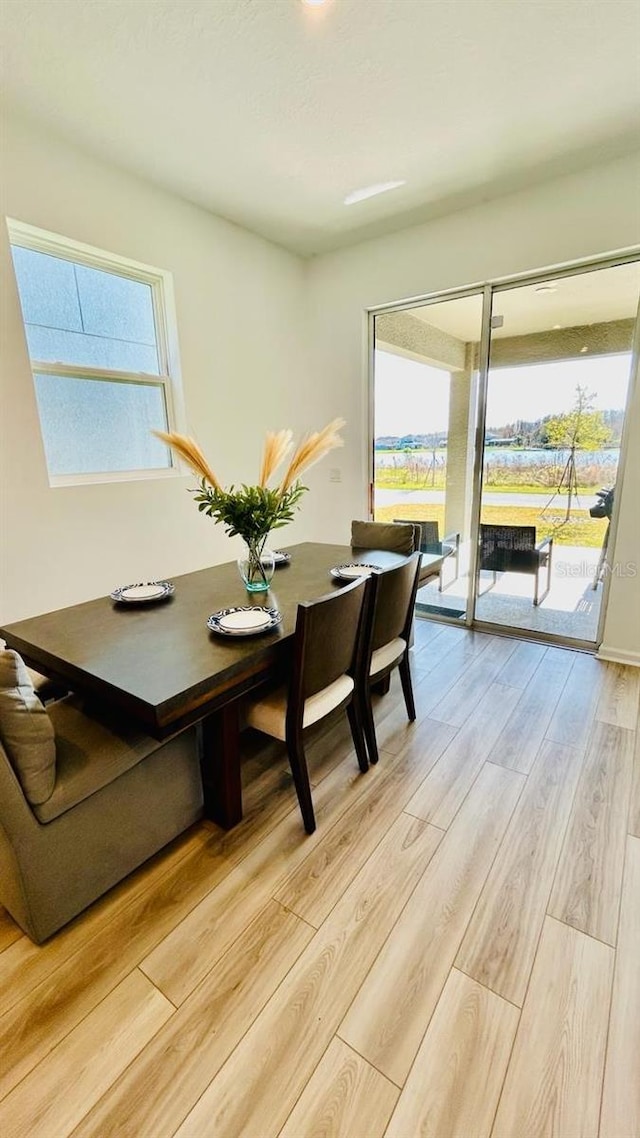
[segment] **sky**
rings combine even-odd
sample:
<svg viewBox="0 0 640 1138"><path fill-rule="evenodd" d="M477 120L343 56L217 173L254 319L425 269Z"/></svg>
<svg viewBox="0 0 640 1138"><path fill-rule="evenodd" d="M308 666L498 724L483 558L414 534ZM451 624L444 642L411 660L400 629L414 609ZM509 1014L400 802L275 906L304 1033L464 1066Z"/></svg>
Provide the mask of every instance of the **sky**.
<svg viewBox="0 0 640 1138"><path fill-rule="evenodd" d="M629 376L630 356L619 355L493 370L489 375L487 427L496 428L519 419L533 421L544 416L570 410L575 400L576 385L581 384L597 394L593 404L596 409L624 409ZM448 423L449 373L384 351L375 351L375 436L438 433L446 434Z"/></svg>

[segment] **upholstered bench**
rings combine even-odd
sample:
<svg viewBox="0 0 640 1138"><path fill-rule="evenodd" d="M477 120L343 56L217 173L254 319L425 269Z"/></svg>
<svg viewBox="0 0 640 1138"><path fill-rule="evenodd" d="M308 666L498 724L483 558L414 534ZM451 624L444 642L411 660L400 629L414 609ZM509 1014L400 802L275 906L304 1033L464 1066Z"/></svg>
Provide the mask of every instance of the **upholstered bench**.
<svg viewBox="0 0 640 1138"><path fill-rule="evenodd" d="M75 694L44 707L36 695L25 665L15 651L0 651L0 902L29 936L39 944L203 815L203 801L196 730L192 728L162 743L145 734L123 716L101 708L85 706Z"/></svg>

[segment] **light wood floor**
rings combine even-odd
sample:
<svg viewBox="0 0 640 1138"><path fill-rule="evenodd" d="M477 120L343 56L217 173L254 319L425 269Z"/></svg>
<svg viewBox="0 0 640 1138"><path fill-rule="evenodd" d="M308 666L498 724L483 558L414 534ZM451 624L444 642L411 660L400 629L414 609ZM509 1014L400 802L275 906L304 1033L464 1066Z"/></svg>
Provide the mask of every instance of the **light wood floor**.
<svg viewBox="0 0 640 1138"><path fill-rule="evenodd" d="M567 651L420 622L413 665L418 721L408 725L397 682L377 706L380 765L361 776L342 720L317 730L308 749L319 829L305 838L282 747L247 734L245 821L227 836L206 822L182 837L41 948L35 947L0 909L0 1134L5 1138L171 1138L489 1138L640 1138L640 672Z"/></svg>

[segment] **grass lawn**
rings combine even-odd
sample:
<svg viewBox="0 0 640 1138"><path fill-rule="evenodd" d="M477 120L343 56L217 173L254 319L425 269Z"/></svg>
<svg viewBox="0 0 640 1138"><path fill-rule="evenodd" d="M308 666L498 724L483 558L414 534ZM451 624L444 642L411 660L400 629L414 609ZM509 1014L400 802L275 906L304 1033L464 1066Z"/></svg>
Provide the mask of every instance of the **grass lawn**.
<svg viewBox="0 0 640 1138"><path fill-rule="evenodd" d="M488 524L519 525L536 526L538 542L548 536L553 536L556 543L560 545L578 546L601 549L607 523L605 519L592 519L587 510L575 510L570 521L564 525L560 525L563 515L557 510L557 523L543 520L540 516L540 510L535 508L519 507L485 506L482 511L481 522ZM401 503L397 505L380 507L375 510L375 521L392 521L399 516L408 520L438 520L441 536L444 532L444 505L409 505Z"/></svg>
<svg viewBox="0 0 640 1138"><path fill-rule="evenodd" d="M394 489L406 491L417 490L445 490L445 481L442 474L437 473L433 482L430 474L427 478L414 479L408 478L404 470L392 472L378 470L376 474L376 486L381 489ZM556 490L555 486L550 487L540 484L522 484L515 482L510 483L485 481L484 489L493 493L546 494L550 497ZM600 489L600 485L592 486L579 486L577 495L592 496Z"/></svg>
<svg viewBox="0 0 640 1138"><path fill-rule="evenodd" d="M529 484L522 485L518 484L492 484L488 481L484 485L484 489L493 493L543 494L547 494L550 498L556 491L556 487L550 487L541 485ZM582 486L578 488L578 495L590 496L594 495L601 486Z"/></svg>
<svg viewBox="0 0 640 1138"><path fill-rule="evenodd" d="M420 489L445 489L445 477L442 471L436 471L434 476L421 474L417 477L409 477L405 468L395 470L388 468L376 470L375 481L377 487L381 489L413 490Z"/></svg>

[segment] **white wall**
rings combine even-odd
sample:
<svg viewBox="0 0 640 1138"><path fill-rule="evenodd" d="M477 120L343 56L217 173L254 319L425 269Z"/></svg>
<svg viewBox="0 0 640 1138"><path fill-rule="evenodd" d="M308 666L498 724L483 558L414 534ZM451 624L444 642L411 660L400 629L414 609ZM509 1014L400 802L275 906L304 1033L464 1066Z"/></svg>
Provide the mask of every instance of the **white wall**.
<svg viewBox="0 0 640 1138"><path fill-rule="evenodd" d="M286 426L298 429L320 426L299 394L305 378L302 297L304 270L300 260L268 242L77 151L22 122L10 120L2 133L2 160L5 191L2 214L173 272L188 430L196 435L216 472L227 482L255 479L264 429ZM0 620L9 621L107 593L117 584L151 575L172 576L230 558L233 547L221 528L198 513L185 489L194 482L190 477L50 489L48 484L32 382L5 226L2 218L0 260L2 368L0 415ZM305 537L311 524L311 494L304 499L298 522L278 534L282 545ZM316 485L328 480L327 469L314 479ZM324 420L339 412L338 406L320 417Z"/></svg>
<svg viewBox="0 0 640 1138"><path fill-rule="evenodd" d="M619 523L613 558L614 574L611 579L610 591L604 635L600 653L603 657L621 662L640 664L640 376L637 376L633 401L630 407L628 420L629 440Z"/></svg>
<svg viewBox="0 0 640 1138"><path fill-rule="evenodd" d="M344 455L344 491L337 510L318 500L315 536L344 541L351 517L366 516L368 394L366 384L367 361L366 308L624 249L640 243L640 158L618 161L483 204L383 238L367 241L348 249L317 258L309 264L307 293L315 384L311 397L324 404L347 400L345 416L358 428L358 445ZM610 653L640 656L640 576L614 579L603 648ZM635 454L627 472L622 501L616 554L640 564L637 503L640 499L640 414L637 408L633 414L631 446Z"/></svg>

